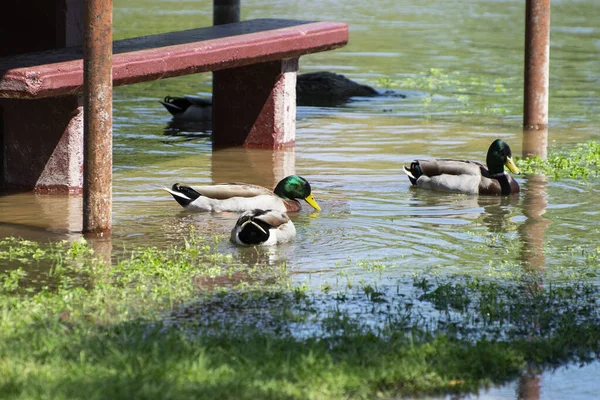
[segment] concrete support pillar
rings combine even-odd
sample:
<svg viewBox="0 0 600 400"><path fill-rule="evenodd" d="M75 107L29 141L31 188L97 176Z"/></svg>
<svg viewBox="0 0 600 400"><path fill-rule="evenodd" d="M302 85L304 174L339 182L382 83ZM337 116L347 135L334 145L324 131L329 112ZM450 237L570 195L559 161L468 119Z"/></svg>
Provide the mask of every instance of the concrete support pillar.
<svg viewBox="0 0 600 400"><path fill-rule="evenodd" d="M296 105L295 91L298 66L298 58L263 63L217 71L214 72L213 103L213 143L215 147L240 146L255 148L278 148L289 147L295 145Z"/></svg>
<svg viewBox="0 0 600 400"><path fill-rule="evenodd" d="M66 96L59 98L32 100L0 99L0 184L0 188L72 193L79 193L82 189L83 180L81 171L83 146L82 134L83 130L82 105L77 96ZM0 18L0 56L5 56L77 45L82 43L83 0L30 0L25 7L23 2L5 2ZM30 29L33 25L37 29Z"/></svg>
<svg viewBox="0 0 600 400"><path fill-rule="evenodd" d="M34 189L41 192L81 193L83 181L82 165L83 161L83 116L81 102L78 96L66 96L57 98L32 100L10 99L0 99L0 108L3 114L1 132L3 148L0 186L6 189Z"/></svg>
<svg viewBox="0 0 600 400"><path fill-rule="evenodd" d="M78 45L82 44L82 22L83 16L82 12L84 0L28 0L27 2L13 1L3 1L0 16L0 56L4 56Z"/></svg>

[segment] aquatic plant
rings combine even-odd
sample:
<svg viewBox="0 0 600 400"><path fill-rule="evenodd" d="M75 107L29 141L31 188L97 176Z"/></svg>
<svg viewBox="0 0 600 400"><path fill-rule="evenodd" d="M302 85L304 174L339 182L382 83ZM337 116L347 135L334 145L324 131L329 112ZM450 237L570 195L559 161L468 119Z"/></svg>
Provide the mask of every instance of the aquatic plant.
<svg viewBox="0 0 600 400"><path fill-rule="evenodd" d="M595 178L599 176L600 156L600 142L594 141L590 141L586 143L579 144L573 149L566 152L558 152L555 150L551 150L551 154L544 160L537 156L532 158L518 159L517 163L522 172L528 174L541 174L558 179L565 178L580 179Z"/></svg>
<svg viewBox="0 0 600 400"><path fill-rule="evenodd" d="M449 71L439 68L432 68L415 76L407 76L402 79L380 78L377 83L378 87L390 89L405 89L423 92L422 102L425 113L431 118L431 114L452 109L455 114L470 115L502 116L512 113L517 109L508 108L512 101L505 101L503 106L499 105L498 96L510 97L515 95L507 85L506 80L499 77L487 80L479 75L472 75L467 72L455 71ZM489 104L490 99L494 99L494 104ZM448 102L453 102L455 106L449 106Z"/></svg>

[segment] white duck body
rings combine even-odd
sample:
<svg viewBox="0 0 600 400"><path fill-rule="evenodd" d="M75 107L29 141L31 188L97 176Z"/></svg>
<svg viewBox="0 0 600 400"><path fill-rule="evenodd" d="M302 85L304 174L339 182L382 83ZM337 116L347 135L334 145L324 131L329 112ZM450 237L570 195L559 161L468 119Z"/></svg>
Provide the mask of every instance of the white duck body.
<svg viewBox="0 0 600 400"><path fill-rule="evenodd" d="M181 185L176 183L170 188L165 188L181 206L190 211L239 212L257 209L265 210L269 209L281 212L296 212L301 210L301 203L296 199L303 199L317 211L322 210L313 197L310 185L304 178L296 175L291 175L282 179L273 190L260 186L244 183L228 183L212 185L198 186Z"/></svg>
<svg viewBox="0 0 600 400"><path fill-rule="evenodd" d="M255 209L274 210L283 213L287 211L296 211L300 210L301 206L299 202L295 200L284 199L274 194L272 190L256 185L227 183L229 184L223 184L200 186L185 186L176 184L173 188L163 188L168 192L185 208L190 211L225 212L242 212Z"/></svg>
<svg viewBox="0 0 600 400"><path fill-rule="evenodd" d="M233 212L242 212L253 208L258 205L266 209L274 210L280 212L286 212L286 207L282 199L269 195L261 195L250 198L246 197L233 197L226 199L215 199L203 196L201 196L189 204L186 208L193 211L203 211L222 212L226 211Z"/></svg>
<svg viewBox="0 0 600 400"><path fill-rule="evenodd" d="M273 210L268 210L254 209L256 210L246 211L240 216L231 232L231 241L242 246L253 246L257 245L264 246L268 246L291 241L296 236L296 232L294 224L285 213Z"/></svg>

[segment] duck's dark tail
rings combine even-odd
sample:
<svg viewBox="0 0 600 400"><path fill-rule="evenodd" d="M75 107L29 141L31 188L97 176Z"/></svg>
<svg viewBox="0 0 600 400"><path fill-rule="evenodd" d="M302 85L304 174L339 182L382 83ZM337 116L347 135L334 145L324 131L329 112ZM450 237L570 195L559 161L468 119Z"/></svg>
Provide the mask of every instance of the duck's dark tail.
<svg viewBox="0 0 600 400"><path fill-rule="evenodd" d="M180 97L176 97L166 96L163 101L159 101L172 115L176 115L182 113L189 107L190 103L187 99Z"/></svg>
<svg viewBox="0 0 600 400"><path fill-rule="evenodd" d="M163 189L170 193L174 198L182 207L186 207L196 199L202 195L196 191L188 186L182 186L175 182L171 189L165 187Z"/></svg>
<svg viewBox="0 0 600 400"><path fill-rule="evenodd" d="M269 239L271 226L265 222L250 216L242 216L237 223L236 229L238 230L237 234L239 241L247 245L257 245L265 242Z"/></svg>
<svg viewBox="0 0 600 400"><path fill-rule="evenodd" d="M407 174L412 185L416 185L417 183L417 179L423 174L419 164L418 161L413 161L410 165L410 167L403 166L403 171Z"/></svg>

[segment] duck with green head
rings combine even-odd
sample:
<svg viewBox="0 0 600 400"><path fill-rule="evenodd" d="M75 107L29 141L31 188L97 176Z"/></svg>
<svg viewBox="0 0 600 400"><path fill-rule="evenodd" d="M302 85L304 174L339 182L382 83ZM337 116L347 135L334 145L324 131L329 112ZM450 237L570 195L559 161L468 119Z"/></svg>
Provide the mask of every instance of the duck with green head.
<svg viewBox="0 0 600 400"><path fill-rule="evenodd" d="M508 195L520 192L519 184L504 170L505 165L512 173L519 174L520 171L512 159L512 153L508 144L501 139L497 139L490 146L487 153L486 162L487 166L478 162L447 159L427 160L414 160L408 167L404 166L403 170L408 176L411 183L416 187L438 191L447 191L467 194L490 195Z"/></svg>
<svg viewBox="0 0 600 400"><path fill-rule="evenodd" d="M172 195L177 202L186 209L191 211L240 212L257 209L272 210L283 212L295 212L301 210L301 205L298 199L303 199L317 211L321 210L312 194L311 187L307 180L297 175L291 175L281 180L273 191L261 186L243 183L229 183L201 186L187 186L176 183L170 188L163 188Z"/></svg>

